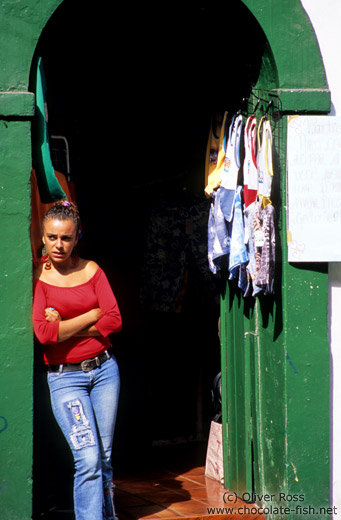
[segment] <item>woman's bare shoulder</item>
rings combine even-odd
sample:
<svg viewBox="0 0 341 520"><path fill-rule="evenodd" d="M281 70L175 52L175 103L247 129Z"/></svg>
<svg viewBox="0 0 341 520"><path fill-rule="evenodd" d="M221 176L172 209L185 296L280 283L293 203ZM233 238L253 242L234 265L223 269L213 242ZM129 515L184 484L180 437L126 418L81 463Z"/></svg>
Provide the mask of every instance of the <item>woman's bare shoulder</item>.
<svg viewBox="0 0 341 520"><path fill-rule="evenodd" d="M83 270L84 269L89 279L95 274L100 267L95 261L89 260L83 260L84 264Z"/></svg>

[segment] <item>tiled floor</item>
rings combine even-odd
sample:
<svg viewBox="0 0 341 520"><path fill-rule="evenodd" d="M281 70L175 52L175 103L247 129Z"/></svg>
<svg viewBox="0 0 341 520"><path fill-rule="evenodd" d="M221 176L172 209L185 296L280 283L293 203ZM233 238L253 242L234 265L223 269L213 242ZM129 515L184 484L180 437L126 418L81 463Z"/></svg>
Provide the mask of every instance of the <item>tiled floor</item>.
<svg viewBox="0 0 341 520"><path fill-rule="evenodd" d="M168 519L177 520L181 518L191 520L265 520L265 516L259 513L257 507L253 504L247 504L234 497L221 483L205 476L205 468L206 442L195 442L173 446L155 448L130 462L126 461L119 466L115 478L115 503L119 520L147 520ZM47 520L74 520L74 515L72 509L67 507L58 507L58 503L51 510L34 518L43 518Z"/></svg>
<svg viewBox="0 0 341 520"><path fill-rule="evenodd" d="M201 466L192 468L180 473L169 470L153 470L143 474L116 479L115 499L117 511L120 520L182 519L199 520L223 520L227 519L260 520L265 520L265 516L258 513L256 506L252 504L246 504L225 490L222 483L204 476L205 468ZM233 509L228 512L227 508Z"/></svg>

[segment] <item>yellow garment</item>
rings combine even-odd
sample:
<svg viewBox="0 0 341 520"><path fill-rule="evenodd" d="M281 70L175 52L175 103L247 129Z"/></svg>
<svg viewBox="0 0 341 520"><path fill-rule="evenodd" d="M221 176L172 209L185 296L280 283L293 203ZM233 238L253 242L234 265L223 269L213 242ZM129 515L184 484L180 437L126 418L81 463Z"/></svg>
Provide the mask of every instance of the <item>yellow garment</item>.
<svg viewBox="0 0 341 520"><path fill-rule="evenodd" d="M261 195L259 195L259 199L261 200L261 209L263 209L268 205L272 204L272 202L270 198L269 197L265 197Z"/></svg>
<svg viewBox="0 0 341 520"><path fill-rule="evenodd" d="M212 122L208 139L206 152L205 173L205 196L210 197L213 191L218 188L221 182L221 173L224 167L224 162L227 144L227 132L225 132L226 122L228 112L225 111L221 125L218 121ZM212 126L216 123L218 132L216 134ZM225 147L224 146L224 133L226 138Z"/></svg>

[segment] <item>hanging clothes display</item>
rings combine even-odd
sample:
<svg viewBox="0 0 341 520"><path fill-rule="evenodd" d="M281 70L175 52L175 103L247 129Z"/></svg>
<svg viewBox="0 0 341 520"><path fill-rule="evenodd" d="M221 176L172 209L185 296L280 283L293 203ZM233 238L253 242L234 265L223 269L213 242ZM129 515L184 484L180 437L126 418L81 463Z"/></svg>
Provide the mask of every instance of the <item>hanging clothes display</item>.
<svg viewBox="0 0 341 520"><path fill-rule="evenodd" d="M215 275L226 266L229 280L237 279L238 286L242 291L244 297L270 294L274 294L275 266L275 210L270 199L271 195L272 181L274 175L272 157L272 136L271 125L266 113L261 117L258 127L255 113L248 117L243 132L243 119L240 112L233 116L229 127L223 168L220 185L211 194L211 205L208 223L208 261L210 269ZM242 163L242 186L238 184L238 173ZM244 156L242 161L240 144L243 137L244 145Z"/></svg>
<svg viewBox="0 0 341 520"><path fill-rule="evenodd" d="M224 164L227 142L228 112L225 112L221 121L217 120L217 116L212 118L208 140L207 144L205 166L205 195L209 198L212 194L219 186L221 182L221 174Z"/></svg>

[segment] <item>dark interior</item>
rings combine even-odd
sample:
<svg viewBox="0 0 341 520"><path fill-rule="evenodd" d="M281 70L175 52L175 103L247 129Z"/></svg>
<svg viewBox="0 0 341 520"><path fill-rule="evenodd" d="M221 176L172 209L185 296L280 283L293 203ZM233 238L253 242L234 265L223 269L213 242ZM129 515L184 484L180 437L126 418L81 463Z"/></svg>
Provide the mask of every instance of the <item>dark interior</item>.
<svg viewBox="0 0 341 520"><path fill-rule="evenodd" d="M42 56L47 83L48 121L50 135L64 135L69 143L71 172L82 220L81 254L100 263L107 274L120 305L124 326L122 332L112 338L121 374L121 392L113 455L115 472L139 464L147 464L167 446L172 446L172 456L186 457L199 456L204 465L209 426L214 414L211 397L212 380L220 370L220 353L218 329L220 281L209 272L207 262L207 222L210 202L204 196L204 169L207 139L212 115L227 110L233 115L257 80L265 41L264 34L247 8L238 0L228 2L223 6L212 2L209 7L168 5L121 7L70 0L64 0L48 22L38 43L35 56ZM37 516L54 504L61 509L71 502L72 464L65 444L51 416L43 370L37 360L35 384L35 506Z"/></svg>

